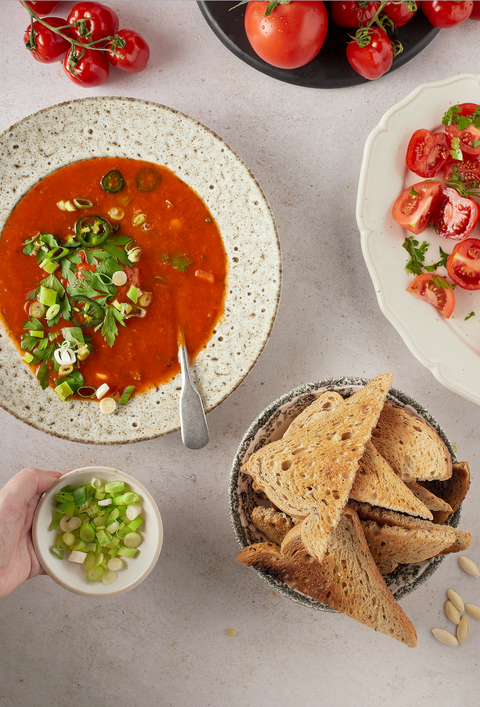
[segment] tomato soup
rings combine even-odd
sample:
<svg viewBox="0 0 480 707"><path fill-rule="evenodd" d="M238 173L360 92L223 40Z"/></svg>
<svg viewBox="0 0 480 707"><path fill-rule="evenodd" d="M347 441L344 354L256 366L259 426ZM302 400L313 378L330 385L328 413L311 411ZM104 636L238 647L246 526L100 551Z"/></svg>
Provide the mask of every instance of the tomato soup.
<svg viewBox="0 0 480 707"><path fill-rule="evenodd" d="M9 332L42 385L54 386L62 399L80 395L93 397L103 383L117 401L126 387L138 393L163 383L178 372L178 332L183 332L191 361L206 344L223 310L226 273L226 256L219 231L205 204L192 189L163 166L131 159L97 158L65 166L39 182L20 201L8 219L0 239L0 313ZM68 385L59 388L59 381Z"/></svg>

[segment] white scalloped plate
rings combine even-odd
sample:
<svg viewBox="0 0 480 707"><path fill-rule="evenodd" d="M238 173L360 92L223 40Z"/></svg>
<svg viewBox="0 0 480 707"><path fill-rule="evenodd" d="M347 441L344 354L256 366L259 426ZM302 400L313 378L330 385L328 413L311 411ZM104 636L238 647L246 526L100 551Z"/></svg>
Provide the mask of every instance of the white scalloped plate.
<svg viewBox="0 0 480 707"><path fill-rule="evenodd" d="M0 135L0 232L17 201L42 178L65 165L92 157L115 156L151 161L168 167L200 196L214 217L221 233L228 261L228 272L224 316L216 325L213 336L196 358L191 369L194 380L201 391L206 411L212 410L230 395L253 367L268 340L279 304L282 268L280 246L272 213L261 188L244 162L213 132L193 119L170 108L147 101L118 97L93 97L52 106L20 121ZM179 405L180 375L160 386L134 398L113 415L101 415L95 402L74 400L62 403L52 389L42 391L34 376L21 360L18 350L1 324L0 329L0 405L24 422L53 435L78 442L107 444L139 441L157 437L179 428Z"/></svg>
<svg viewBox="0 0 480 707"><path fill-rule="evenodd" d="M423 84L387 112L366 140L358 190L356 213L357 223L360 230L363 255L373 282L381 310L396 329L417 359L430 370L439 382L452 391L480 405L480 292L469 292L456 288L456 306L454 314L448 321L433 308L405 291L412 277L405 268L408 256L402 245L409 233L392 219L391 210L394 201L406 187L422 179L406 168L405 159L407 146L413 132L418 129L440 130L443 114L451 105L464 102L480 103L480 74L464 74L440 81ZM438 260L438 246L451 253L455 242L440 238L430 228L417 238L431 243L425 263ZM471 236L480 239L480 228L478 224ZM477 315L465 321L465 317L473 310ZM439 269L439 275L446 272Z"/></svg>

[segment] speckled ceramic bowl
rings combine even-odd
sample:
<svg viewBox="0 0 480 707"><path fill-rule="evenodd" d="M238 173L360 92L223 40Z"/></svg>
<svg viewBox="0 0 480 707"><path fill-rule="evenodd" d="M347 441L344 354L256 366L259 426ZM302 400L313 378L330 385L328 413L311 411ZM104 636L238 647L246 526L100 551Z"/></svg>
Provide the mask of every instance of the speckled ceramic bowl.
<svg viewBox="0 0 480 707"><path fill-rule="evenodd" d="M280 439L292 421L296 417L322 393L327 390L333 390L347 398L367 383L368 379L348 377L346 378L331 378L302 385L285 394L270 404L250 426L243 438L235 457L231 473L229 492L230 514L233 527L237 538L242 548L257 542L263 542L267 540L251 521L251 514L255 506L261 505L252 489L251 477L241 472L241 467L250 455L268 443ZM416 564L399 566L395 571L383 578L397 600L407 595L424 582L434 573L443 559L439 557ZM424 420L437 432L448 448L455 462L456 457L452 446L439 424L419 403L395 388L390 388L387 398L390 402L404 407ZM255 570L275 591L303 605L323 611L334 611L330 607L315 600L292 588L263 571ZM452 517L448 523L457 528L460 515L460 508Z"/></svg>
<svg viewBox="0 0 480 707"><path fill-rule="evenodd" d="M159 557L163 542L163 527L160 513L154 499L145 487L128 474L112 468L91 466L74 470L64 475L46 492L42 496L36 508L32 525L32 535L35 551L43 567L49 576L62 587L81 596L102 598L121 595L139 585L152 571ZM55 544L56 537L62 531L49 531L55 505L54 496L62 487L70 484L76 487L88 484L94 476L105 482L116 480L122 480L128 485L128 489L141 497L143 523L139 531L144 539L135 558L125 558L125 566L117 572L116 582L108 585L101 582L91 582L87 580L85 568L79 564L68 561L66 557L62 560L54 556L50 551L51 546Z"/></svg>
<svg viewBox="0 0 480 707"><path fill-rule="evenodd" d="M192 367L192 377L201 391L206 411L210 411L228 397L242 381L258 359L269 337L279 303L281 280L281 253L273 216L261 188L243 161L213 132L193 119L167 107L140 100L116 97L92 97L53 106L25 118L0 135L0 234L11 211L21 197L42 178L66 164L94 157L114 156L145 160L165 165L192 188L208 206L220 229L228 260L228 274L224 317L215 328L213 337L198 355ZM0 330L0 405L21 420L45 432L77 442L108 444L137 441L157 437L179 428L179 375L156 389L135 397L115 415L100 415L96 403L81 401L60 402L53 389L42 390L30 371L21 360L18 350L2 326Z"/></svg>

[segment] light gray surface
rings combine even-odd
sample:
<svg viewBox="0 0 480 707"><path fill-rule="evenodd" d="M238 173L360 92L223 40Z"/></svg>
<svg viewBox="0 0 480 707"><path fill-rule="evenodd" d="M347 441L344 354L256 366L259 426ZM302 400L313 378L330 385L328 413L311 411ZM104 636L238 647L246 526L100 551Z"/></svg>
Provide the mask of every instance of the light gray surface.
<svg viewBox="0 0 480 707"><path fill-rule="evenodd" d="M140 587L121 598L97 602L70 595L44 576L31 581L0 602L0 707L62 707L73 704L218 707L284 704L412 705L461 707L478 704L480 624L472 619L468 643L451 649L432 638L431 627L449 628L443 613L446 589L455 588L467 602L480 604L480 581L463 574L454 555L447 558L427 584L402 601L402 606L417 628L419 647L411 650L344 617L311 611L270 593L269 587L251 570L234 562L238 548L228 518L227 488L230 463L246 427L269 402L300 383L329 376L352 375L372 377L383 371L394 373L394 385L420 401L441 424L473 472L472 490L464 507L461 526L475 534L468 556L480 562L478 463L479 408L444 389L411 354L380 311L361 255L359 236L354 217L356 188L364 141L385 111L419 84L463 72L479 71L478 47L480 23L471 22L440 34L421 55L388 77L362 86L333 91L309 90L282 83L258 73L234 57L212 34L194 2L113 2L123 25L143 32L153 50L148 71L135 77L113 73L110 82L99 89L83 90L65 79L60 65L43 66L28 58L21 42L27 14L16 1L0 2L2 69L0 75L0 129L47 105L88 95L125 95L156 101L180 110L205 124L223 138L250 167L267 195L277 221L284 259L283 293L278 319L265 352L241 387L207 418L212 442L197 453L183 449L179 432L157 440L126 446L97 447L65 442L38 432L0 410L3 463L0 472L1 484L25 464L64 470L91 464L115 466L137 477L154 495L164 520L165 542L157 567ZM237 629L235 639L224 634L227 628Z"/></svg>

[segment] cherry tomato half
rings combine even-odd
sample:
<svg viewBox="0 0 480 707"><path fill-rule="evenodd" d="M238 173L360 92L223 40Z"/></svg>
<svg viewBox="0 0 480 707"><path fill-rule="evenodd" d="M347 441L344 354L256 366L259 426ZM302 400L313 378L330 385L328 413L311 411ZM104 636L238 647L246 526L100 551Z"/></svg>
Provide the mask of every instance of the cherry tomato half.
<svg viewBox="0 0 480 707"><path fill-rule="evenodd" d="M28 27L24 35L24 42L26 47L31 53L34 59L42 63L50 63L58 61L69 49L71 45L67 40L46 27L38 21L33 21L33 42L31 34L31 27ZM54 27L65 27L66 23L66 19L55 17L49 17L48 24ZM67 28L61 31L67 36L72 37L71 30Z"/></svg>
<svg viewBox="0 0 480 707"><path fill-rule="evenodd" d="M80 39L84 36L92 41L96 41L108 36L112 36L118 31L119 25L118 15L109 7L100 3L92 2L81 2L73 7L67 19L68 23L73 24L81 20L80 26L71 28L75 37Z"/></svg>
<svg viewBox="0 0 480 707"><path fill-rule="evenodd" d="M392 215L395 221L408 230L415 234L423 232L429 224L436 209L441 192L442 187L440 182L435 180L431 180L418 183L406 189L397 199L392 208Z"/></svg>
<svg viewBox="0 0 480 707"><path fill-rule="evenodd" d="M478 221L480 213L480 209L477 203L471 198L460 196L457 190L452 187L445 187L441 193L433 220L433 225L438 235L442 237L460 241L466 239L470 234Z"/></svg>
<svg viewBox="0 0 480 707"><path fill-rule="evenodd" d="M430 178L436 176L441 170L450 157L450 143L445 133L433 133L424 129L420 129L413 134L408 145L406 157L406 163L409 169L423 178Z"/></svg>
<svg viewBox="0 0 480 707"><path fill-rule="evenodd" d="M339 26L347 28L358 28L365 25L373 18L377 11L379 6L379 2L365 3L361 3L357 1L344 2L337 0L331 3L332 20Z"/></svg>
<svg viewBox="0 0 480 707"><path fill-rule="evenodd" d="M85 88L89 88L103 85L108 80L109 72L109 64L104 52L88 49L83 49L74 45L66 55L63 63L64 69L68 77L75 83Z"/></svg>
<svg viewBox="0 0 480 707"><path fill-rule="evenodd" d="M425 15L432 25L439 28L451 28L465 21L471 14L473 7L473 0L423 0L422 5L422 9Z"/></svg>
<svg viewBox="0 0 480 707"><path fill-rule="evenodd" d="M369 30L370 43L362 48L355 39L349 42L346 49L347 59L354 70L363 77L372 80L380 77L390 69L393 61L393 49L392 44L386 33L380 27Z"/></svg>
<svg viewBox="0 0 480 707"><path fill-rule="evenodd" d="M41 17L49 15L55 8L59 4L58 1L36 0L27 0L26 4L39 16Z"/></svg>
<svg viewBox="0 0 480 707"><path fill-rule="evenodd" d="M444 180L446 181L455 176L455 170L458 175L464 182L466 186L471 186L476 182L480 182L480 156L472 155L465 155L463 161L454 160L450 158L445 165L444 170Z"/></svg>
<svg viewBox="0 0 480 707"><path fill-rule="evenodd" d="M291 2L287 5L278 5L269 16L264 16L269 2L255 2L247 3L245 15L245 30L249 41L253 49L264 61L279 68L292 69L300 67L308 63L318 54L326 38L328 23L328 18L324 2L312 1L307 2L301 1Z"/></svg>
<svg viewBox="0 0 480 707"><path fill-rule="evenodd" d="M408 287L407 291L413 294L417 297L431 303L446 318L450 318L454 310L455 304L455 296L451 285L445 279L438 275L431 273L424 273L415 278ZM441 281L446 286L442 286Z"/></svg>
<svg viewBox="0 0 480 707"><path fill-rule="evenodd" d="M460 148L463 153L478 155L480 154L480 128L471 123L466 127L459 129L458 121L459 117L466 116L477 115L476 122L480 122L480 118L476 112L480 108L477 104L463 103L458 106L459 111L455 120L457 124L446 125L445 130L451 140L457 137L460 141Z"/></svg>
<svg viewBox="0 0 480 707"><path fill-rule="evenodd" d="M394 2L387 2L384 8L384 12L387 13L394 23L396 27L401 27L411 20L418 10L421 4L421 0L416 0L417 10L409 10L405 4L398 4Z"/></svg>
<svg viewBox="0 0 480 707"><path fill-rule="evenodd" d="M447 271L450 278L463 289L472 290L480 290L480 240L474 238L470 238L456 244L452 252L447 261Z"/></svg>
<svg viewBox="0 0 480 707"><path fill-rule="evenodd" d="M132 30L123 29L118 32L119 40L115 39L107 45L108 50L107 55L108 61L115 67L127 72L136 73L143 71L147 64L150 54L149 47L141 35Z"/></svg>

